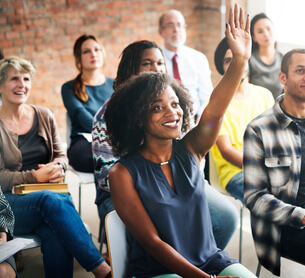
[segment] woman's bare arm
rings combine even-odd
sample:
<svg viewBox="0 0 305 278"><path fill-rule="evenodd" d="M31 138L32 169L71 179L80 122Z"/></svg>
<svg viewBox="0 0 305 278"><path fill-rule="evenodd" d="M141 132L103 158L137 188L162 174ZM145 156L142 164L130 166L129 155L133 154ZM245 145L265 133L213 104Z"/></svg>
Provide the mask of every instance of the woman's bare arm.
<svg viewBox="0 0 305 278"><path fill-rule="evenodd" d="M233 97L240 83L243 73L251 54L251 41L249 17L244 22L244 13L242 8L235 4L234 9L230 8L229 19L226 30L226 35L233 57L229 67L225 74L218 84L214 89L209 102L202 114L197 126L190 131L183 139L185 145L195 156L199 162L216 141L222 122L223 116Z"/></svg>

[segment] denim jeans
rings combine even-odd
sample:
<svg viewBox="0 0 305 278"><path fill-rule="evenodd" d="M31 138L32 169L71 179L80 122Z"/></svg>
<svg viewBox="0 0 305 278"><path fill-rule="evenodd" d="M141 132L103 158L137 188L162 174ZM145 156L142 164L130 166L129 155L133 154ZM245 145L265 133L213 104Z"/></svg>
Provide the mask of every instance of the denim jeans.
<svg viewBox="0 0 305 278"><path fill-rule="evenodd" d="M32 233L36 233L41 239L41 251L43 254L43 258L45 277L62 277L64 278L73 277L73 257L89 272L98 266L104 261L86 229L78 213L75 208L70 195L45 190L22 195L24 196L7 193L5 195L12 208L15 218L15 224L14 235L22 235Z"/></svg>
<svg viewBox="0 0 305 278"><path fill-rule="evenodd" d="M205 190L208 202L209 209L212 223L213 231L217 247L223 250L226 246L230 240L234 233L237 227L239 218L238 213L234 205L230 202L226 196L222 194L214 188L206 181ZM101 219L101 223L103 223L107 213L111 212L114 208L110 197L101 203L98 208L99 215Z"/></svg>
<svg viewBox="0 0 305 278"><path fill-rule="evenodd" d="M242 171L235 175L234 175L228 183L226 187L227 192L231 195L243 202L244 196L244 184L243 173Z"/></svg>
<svg viewBox="0 0 305 278"><path fill-rule="evenodd" d="M222 249L222 250L226 247L234 233L237 227L239 219L238 212L237 210L230 200L223 194L213 187L206 181L205 191L206 193L212 224L213 230L213 234L218 248Z"/></svg>

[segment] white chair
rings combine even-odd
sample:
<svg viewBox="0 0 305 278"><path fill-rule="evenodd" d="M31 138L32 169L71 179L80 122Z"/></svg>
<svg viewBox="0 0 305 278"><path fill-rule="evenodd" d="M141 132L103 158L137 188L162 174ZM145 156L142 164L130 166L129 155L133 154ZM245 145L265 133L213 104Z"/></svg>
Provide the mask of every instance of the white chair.
<svg viewBox="0 0 305 278"><path fill-rule="evenodd" d="M228 193L225 189L220 186L219 181L219 177L216 164L212 154L213 153L209 152L209 177L211 186L215 187L218 191L225 195L232 197L236 199L236 198ZM239 241L239 261L241 264L242 260L242 237L243 217L243 210L244 206L242 202L240 204L240 222Z"/></svg>
<svg viewBox="0 0 305 278"><path fill-rule="evenodd" d="M77 171L70 165L69 164L67 171L70 171L76 175L78 175L77 176L79 180L79 186L78 184L79 190L79 200L78 211L81 216L81 197L82 187L83 185L95 183L94 178L94 174L92 173L81 172Z"/></svg>
<svg viewBox="0 0 305 278"><path fill-rule="evenodd" d="M127 273L126 274L127 268L127 261L128 263L127 254L128 246L126 238L126 229L124 224L117 214L116 210L111 212L106 215L105 227L107 238L107 243L109 252L111 268L113 278L121 278L126 277Z"/></svg>
<svg viewBox="0 0 305 278"><path fill-rule="evenodd" d="M83 185L95 183L94 178L94 174L92 173L81 172L76 170L70 165L69 164L67 171L71 171L73 173L78 176L79 182L79 206L78 211L81 216L81 195L82 187ZM69 147L70 143L71 123L71 121L68 114L66 114L66 134L67 148Z"/></svg>

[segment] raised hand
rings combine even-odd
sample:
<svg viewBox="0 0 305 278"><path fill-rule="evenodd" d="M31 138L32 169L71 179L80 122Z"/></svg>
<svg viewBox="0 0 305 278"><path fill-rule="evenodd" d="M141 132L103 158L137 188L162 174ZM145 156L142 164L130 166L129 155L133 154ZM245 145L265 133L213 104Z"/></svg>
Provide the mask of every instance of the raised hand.
<svg viewBox="0 0 305 278"><path fill-rule="evenodd" d="M248 15L245 20L244 14L244 10L235 3L233 12L233 8L230 8L229 17L229 22L226 29L226 35L229 46L232 51L234 57L248 60L251 55L251 44L250 25L250 21Z"/></svg>

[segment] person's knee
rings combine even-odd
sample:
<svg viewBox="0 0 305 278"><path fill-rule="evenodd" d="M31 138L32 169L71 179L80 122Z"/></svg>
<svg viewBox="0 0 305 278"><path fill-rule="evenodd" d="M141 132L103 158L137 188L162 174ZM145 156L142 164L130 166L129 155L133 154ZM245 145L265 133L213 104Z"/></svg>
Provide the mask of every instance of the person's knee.
<svg viewBox="0 0 305 278"><path fill-rule="evenodd" d="M0 278L2 277L9 278L15 278L16 276L16 274L12 267L7 262L4 262L0 263Z"/></svg>
<svg viewBox="0 0 305 278"><path fill-rule="evenodd" d="M62 193L57 193L52 191L46 190L42 191L41 192L40 200L41 202L40 207L42 216L53 215L55 215L59 216L63 214L62 213L66 211L68 207L73 207L74 209L74 205L70 195Z"/></svg>

